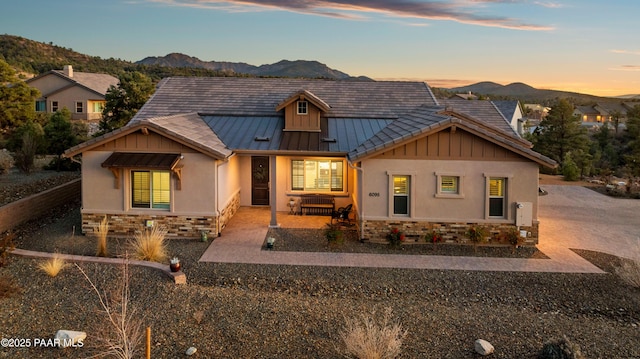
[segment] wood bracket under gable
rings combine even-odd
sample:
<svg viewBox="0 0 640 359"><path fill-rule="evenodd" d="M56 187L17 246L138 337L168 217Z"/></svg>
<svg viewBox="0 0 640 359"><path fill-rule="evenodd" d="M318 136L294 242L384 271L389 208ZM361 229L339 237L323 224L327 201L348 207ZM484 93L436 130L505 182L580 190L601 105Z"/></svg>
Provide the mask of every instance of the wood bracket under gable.
<svg viewBox="0 0 640 359"><path fill-rule="evenodd" d="M118 168L113 167L109 167L109 169L112 173L114 176L114 188L116 189L120 189L120 169Z"/></svg>
<svg viewBox="0 0 640 359"><path fill-rule="evenodd" d="M171 169L176 179L175 184L175 189L177 190L181 190L182 172L182 170L183 166L177 166Z"/></svg>

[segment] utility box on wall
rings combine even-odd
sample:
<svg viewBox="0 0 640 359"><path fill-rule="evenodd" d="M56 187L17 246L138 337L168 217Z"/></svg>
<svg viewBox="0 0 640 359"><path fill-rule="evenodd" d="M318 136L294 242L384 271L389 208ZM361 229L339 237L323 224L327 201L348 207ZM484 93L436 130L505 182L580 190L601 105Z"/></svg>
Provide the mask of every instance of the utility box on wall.
<svg viewBox="0 0 640 359"><path fill-rule="evenodd" d="M523 226L527 227L532 226L532 202L516 202L516 226Z"/></svg>

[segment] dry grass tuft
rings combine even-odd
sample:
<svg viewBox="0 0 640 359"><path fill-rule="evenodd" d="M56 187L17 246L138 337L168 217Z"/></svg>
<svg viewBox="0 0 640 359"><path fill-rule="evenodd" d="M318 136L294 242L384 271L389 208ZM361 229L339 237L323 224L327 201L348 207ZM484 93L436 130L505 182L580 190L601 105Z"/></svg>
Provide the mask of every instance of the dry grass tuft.
<svg viewBox="0 0 640 359"><path fill-rule="evenodd" d="M53 257L39 264L39 268L51 277L55 277L65 268L69 265L68 263L56 253Z"/></svg>
<svg viewBox="0 0 640 359"><path fill-rule="evenodd" d="M340 335L346 347L346 356L362 359L390 359L395 358L400 355L402 342L407 333L402 330L401 324L391 321L391 309L388 307L381 319L380 324L376 323L375 310L371 315L363 314L361 316L353 318L345 318L346 325Z"/></svg>
<svg viewBox="0 0 640 359"><path fill-rule="evenodd" d="M97 227L96 226L94 231L97 237L97 245L96 256L105 257L107 256L107 238L109 227L107 216L106 215Z"/></svg>
<svg viewBox="0 0 640 359"><path fill-rule="evenodd" d="M640 260L629 260L623 259L621 265L616 268L616 273L621 279L625 283L636 288L640 288Z"/></svg>
<svg viewBox="0 0 640 359"><path fill-rule="evenodd" d="M616 274L620 277L621 280L627 284L636 288L640 288L640 260L636 259L621 259L621 265L615 269ZM640 258L640 242L638 242L635 247L634 254L636 254L636 258Z"/></svg>
<svg viewBox="0 0 640 359"><path fill-rule="evenodd" d="M137 232L132 243L132 250L136 259L159 262L164 262L168 257L167 248L165 242L165 237L167 233L166 229L161 228L155 225L154 227Z"/></svg>

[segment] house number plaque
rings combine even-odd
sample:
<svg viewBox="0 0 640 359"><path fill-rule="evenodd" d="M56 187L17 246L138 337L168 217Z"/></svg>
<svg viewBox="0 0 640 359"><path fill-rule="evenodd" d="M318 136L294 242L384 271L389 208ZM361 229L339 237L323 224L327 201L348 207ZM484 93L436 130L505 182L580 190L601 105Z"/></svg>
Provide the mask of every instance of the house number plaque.
<svg viewBox="0 0 640 359"><path fill-rule="evenodd" d="M380 193L378 192L369 192L369 197L380 197Z"/></svg>

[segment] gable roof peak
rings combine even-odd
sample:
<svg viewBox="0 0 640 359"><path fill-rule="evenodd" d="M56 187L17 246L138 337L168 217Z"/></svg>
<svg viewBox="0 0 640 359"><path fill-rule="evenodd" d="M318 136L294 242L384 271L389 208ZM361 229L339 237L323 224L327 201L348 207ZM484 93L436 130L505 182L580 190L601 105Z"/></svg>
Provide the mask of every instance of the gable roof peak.
<svg viewBox="0 0 640 359"><path fill-rule="evenodd" d="M300 89L284 100L276 106L276 111L279 111L295 101L305 100L310 102L323 111L327 112L332 108L326 102L312 92L305 89Z"/></svg>

